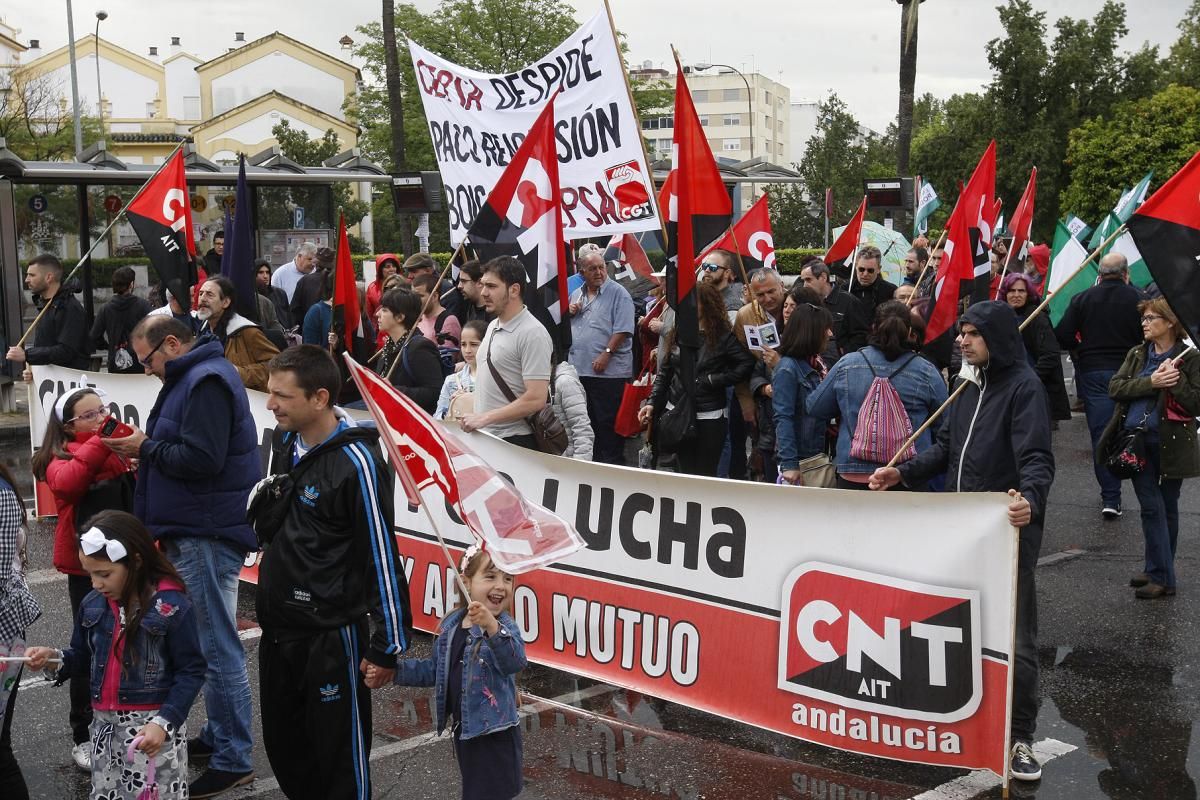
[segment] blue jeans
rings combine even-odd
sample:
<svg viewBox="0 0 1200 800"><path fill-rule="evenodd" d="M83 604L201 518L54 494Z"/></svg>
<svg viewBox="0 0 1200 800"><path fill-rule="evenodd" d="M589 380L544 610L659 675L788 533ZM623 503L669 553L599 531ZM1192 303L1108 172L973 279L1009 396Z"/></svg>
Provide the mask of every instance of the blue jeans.
<svg viewBox="0 0 1200 800"><path fill-rule="evenodd" d="M237 773L251 772L252 737L251 726L253 710L244 649L238 635L236 617L238 581L245 554L228 541L215 538L181 537L161 540L163 551L182 576L195 611L201 646L208 663L203 690L208 720L199 733L200 740L213 747L210 768Z"/></svg>
<svg viewBox="0 0 1200 800"><path fill-rule="evenodd" d="M1094 370L1076 373L1077 390L1082 398L1094 456L1096 446L1106 426L1114 414L1115 404L1109 394L1109 382L1117 370ZM1102 501L1105 507L1121 508L1121 481L1102 466L1096 465L1093 457L1093 465L1096 478L1101 490Z"/></svg>
<svg viewBox="0 0 1200 800"><path fill-rule="evenodd" d="M1160 448L1158 442L1147 438L1146 444L1147 458L1146 468L1132 479L1133 487L1141 507L1141 517L1145 546L1145 563L1144 570L1152 582L1167 587L1175 587L1176 581L1174 562L1179 530L1178 504L1182 481L1178 479L1162 479L1160 469Z"/></svg>

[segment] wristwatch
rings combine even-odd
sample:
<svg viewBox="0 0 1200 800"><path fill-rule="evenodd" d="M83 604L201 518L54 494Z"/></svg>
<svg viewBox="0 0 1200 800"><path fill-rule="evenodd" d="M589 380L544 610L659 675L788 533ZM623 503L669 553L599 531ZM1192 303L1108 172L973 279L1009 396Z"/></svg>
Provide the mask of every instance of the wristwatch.
<svg viewBox="0 0 1200 800"><path fill-rule="evenodd" d="M164 717L160 715L157 715L153 717L148 721L161 727L166 733L168 737L172 737L174 734L174 726Z"/></svg>
<svg viewBox="0 0 1200 800"><path fill-rule="evenodd" d="M613 351L611 347L607 347L604 349L604 353L611 355Z"/></svg>

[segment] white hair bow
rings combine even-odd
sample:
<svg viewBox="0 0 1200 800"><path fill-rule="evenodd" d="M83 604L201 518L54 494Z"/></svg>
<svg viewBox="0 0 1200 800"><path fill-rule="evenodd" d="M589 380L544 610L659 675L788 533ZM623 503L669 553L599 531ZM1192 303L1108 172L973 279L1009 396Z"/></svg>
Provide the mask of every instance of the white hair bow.
<svg viewBox="0 0 1200 800"><path fill-rule="evenodd" d="M103 549L111 562L116 562L126 557L128 553L123 543L116 539L109 539L98 527L93 527L80 537L81 547L85 555L91 556Z"/></svg>
<svg viewBox="0 0 1200 800"><path fill-rule="evenodd" d="M460 562L459 572L465 572L468 564L472 558L480 552L481 548L480 543L477 541L466 549Z"/></svg>

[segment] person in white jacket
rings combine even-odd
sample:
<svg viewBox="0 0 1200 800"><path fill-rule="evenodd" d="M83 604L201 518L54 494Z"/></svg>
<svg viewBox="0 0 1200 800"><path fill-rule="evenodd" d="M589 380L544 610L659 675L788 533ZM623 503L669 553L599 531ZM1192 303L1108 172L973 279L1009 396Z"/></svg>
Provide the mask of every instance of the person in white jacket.
<svg viewBox="0 0 1200 800"><path fill-rule="evenodd" d="M594 435L587 409L587 400L586 393L575 368L569 362L563 361L555 367L552 374L552 411L568 432L568 445L562 456L584 461L592 461L593 453Z"/></svg>

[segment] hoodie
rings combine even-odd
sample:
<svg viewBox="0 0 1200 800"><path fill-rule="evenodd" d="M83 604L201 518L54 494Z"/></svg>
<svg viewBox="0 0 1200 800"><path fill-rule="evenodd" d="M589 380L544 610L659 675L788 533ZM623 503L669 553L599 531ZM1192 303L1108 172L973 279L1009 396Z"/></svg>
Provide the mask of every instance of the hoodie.
<svg viewBox="0 0 1200 800"><path fill-rule="evenodd" d="M1051 447L1049 405L1044 385L1027 362L1016 313L1005 303L990 301L970 306L961 321L976 326L989 350L989 361L980 368L964 367L962 377L970 383L949 410L947 423L943 426L934 445L898 467L906 485L919 484L946 470L946 491L1001 492L1016 488L1031 504L1034 525L1041 526L1054 473L1054 459Z"/></svg>
<svg viewBox="0 0 1200 800"><path fill-rule="evenodd" d="M94 321L90 335L96 347L106 347L108 352L107 364L109 373L134 374L144 374L144 370L128 342L128 337L134 326L153 310L149 302L131 293L116 295L101 308Z"/></svg>

